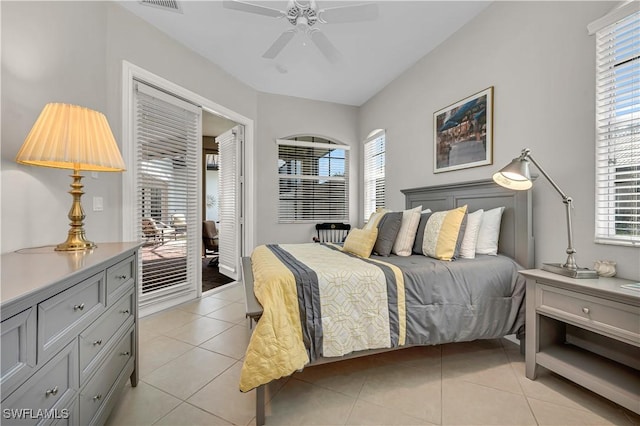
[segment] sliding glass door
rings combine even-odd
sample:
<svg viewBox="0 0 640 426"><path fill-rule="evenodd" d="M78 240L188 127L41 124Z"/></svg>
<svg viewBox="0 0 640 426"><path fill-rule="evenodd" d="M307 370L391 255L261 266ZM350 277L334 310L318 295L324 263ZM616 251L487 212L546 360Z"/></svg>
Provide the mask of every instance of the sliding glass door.
<svg viewBox="0 0 640 426"><path fill-rule="evenodd" d="M168 93L161 91L141 82L134 82L134 138L136 158L134 169L135 177L136 215L139 221L138 237L145 242L141 250L142 276L139 301L141 307L177 298L184 295L197 292L197 285L200 281L200 260L201 230L198 211L201 172L200 168L201 108Z"/></svg>

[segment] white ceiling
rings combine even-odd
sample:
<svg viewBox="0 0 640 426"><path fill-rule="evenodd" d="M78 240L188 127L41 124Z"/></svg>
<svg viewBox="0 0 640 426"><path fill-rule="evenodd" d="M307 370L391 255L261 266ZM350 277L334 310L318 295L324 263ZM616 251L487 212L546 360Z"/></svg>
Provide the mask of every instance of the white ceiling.
<svg viewBox="0 0 640 426"><path fill-rule="evenodd" d="M141 4L136 1L122 1L121 5L196 52L210 60L241 81L259 91L358 106L364 103L394 79L487 7L489 1L378 1L380 15L374 21L349 23L317 23L313 28L319 28L343 56L337 64L331 64L303 34L297 34L275 59L265 59L261 56L283 32L294 27L285 19L269 17L225 8L221 1L178 1L183 13L173 12ZM325 8L358 4L363 2L317 0L319 8ZM248 2L281 10L286 10L287 1Z"/></svg>

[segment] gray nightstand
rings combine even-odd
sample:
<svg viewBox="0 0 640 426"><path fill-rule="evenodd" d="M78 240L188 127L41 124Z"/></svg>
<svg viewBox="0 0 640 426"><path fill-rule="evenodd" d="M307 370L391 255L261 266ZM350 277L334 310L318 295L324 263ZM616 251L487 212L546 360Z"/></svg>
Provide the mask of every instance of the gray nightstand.
<svg viewBox="0 0 640 426"><path fill-rule="evenodd" d="M526 376L535 381L537 366L542 366L579 384L635 412L640 414L640 292L620 287L632 281L614 278L586 279L574 279L540 270L525 270L520 272L527 280L526 331Z"/></svg>

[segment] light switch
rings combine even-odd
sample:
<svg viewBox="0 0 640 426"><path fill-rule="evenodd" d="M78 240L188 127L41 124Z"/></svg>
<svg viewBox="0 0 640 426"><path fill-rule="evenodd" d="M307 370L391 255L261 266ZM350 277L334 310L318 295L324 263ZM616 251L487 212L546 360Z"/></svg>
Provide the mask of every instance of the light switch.
<svg viewBox="0 0 640 426"><path fill-rule="evenodd" d="M98 172L93 171L92 173L91 171L91 177L94 179L98 179Z"/></svg>
<svg viewBox="0 0 640 426"><path fill-rule="evenodd" d="M93 211L103 211L103 197L94 196L93 199Z"/></svg>

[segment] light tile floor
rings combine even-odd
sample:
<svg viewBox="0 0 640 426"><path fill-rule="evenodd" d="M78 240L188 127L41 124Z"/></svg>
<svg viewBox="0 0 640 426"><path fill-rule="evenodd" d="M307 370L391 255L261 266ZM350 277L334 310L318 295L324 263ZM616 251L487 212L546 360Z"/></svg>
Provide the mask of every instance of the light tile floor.
<svg viewBox="0 0 640 426"><path fill-rule="evenodd" d="M535 382L525 378L524 360L515 344L504 339L426 347L418 347L313 367L269 385L266 425L583 425L640 425L640 417L559 376L543 371ZM241 285L230 284L198 300L140 320L140 361L141 381L136 388L126 387L107 423L114 426L135 425L255 425L255 395L253 391L245 394L237 391L242 360L250 335L247 321L244 317L244 293Z"/></svg>

